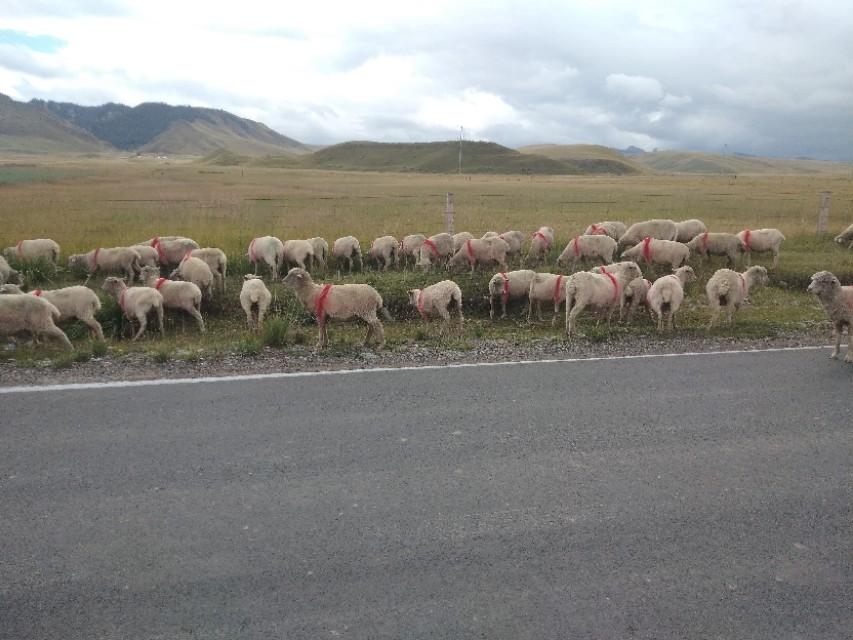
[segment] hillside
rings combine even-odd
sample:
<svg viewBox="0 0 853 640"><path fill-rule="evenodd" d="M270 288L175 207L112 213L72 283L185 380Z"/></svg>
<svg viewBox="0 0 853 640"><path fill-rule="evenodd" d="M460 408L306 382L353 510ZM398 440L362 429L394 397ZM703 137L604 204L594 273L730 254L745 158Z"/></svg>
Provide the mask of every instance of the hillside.
<svg viewBox="0 0 853 640"><path fill-rule="evenodd" d="M44 108L15 101L0 93L0 151L22 153L96 153L108 150L108 146L89 133L63 120Z"/></svg>
<svg viewBox="0 0 853 640"><path fill-rule="evenodd" d="M525 154L535 154L563 162L576 168L578 173L609 173L621 175L645 172L644 168L613 149L599 145L577 144L573 145L539 144L522 147L517 150Z"/></svg>
<svg viewBox="0 0 853 640"><path fill-rule="evenodd" d="M359 141L340 144L324 148L302 158L302 166L313 168L352 171L377 171L443 173L457 173L459 164L459 141L420 143L383 143ZM579 172L573 167L553 159L531 154L524 154L491 142L463 142L462 172L467 174L480 173L509 174L531 173L538 174L574 174Z"/></svg>
<svg viewBox="0 0 853 640"><path fill-rule="evenodd" d="M758 157L739 155L726 155L696 152L672 151L657 151L633 157L632 161L654 172L671 173L740 174L832 174L853 172L853 164L823 161Z"/></svg>
<svg viewBox="0 0 853 640"><path fill-rule="evenodd" d="M91 107L59 102L32 100L29 105L42 108L121 150L188 155L203 155L219 148L229 148L235 152L256 155L276 153L306 153L311 150L299 142L275 132L263 124L236 116L226 111L188 106L175 106L159 103L145 103L132 107L112 103Z"/></svg>

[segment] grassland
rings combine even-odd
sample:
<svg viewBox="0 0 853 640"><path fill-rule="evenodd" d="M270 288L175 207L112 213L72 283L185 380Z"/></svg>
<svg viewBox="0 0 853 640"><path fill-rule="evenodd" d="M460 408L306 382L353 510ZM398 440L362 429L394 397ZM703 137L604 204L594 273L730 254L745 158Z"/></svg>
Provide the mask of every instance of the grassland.
<svg viewBox="0 0 853 640"><path fill-rule="evenodd" d="M191 322L169 314L166 340L149 339L136 346L123 339L126 329L114 304L107 301L102 316L113 354L140 349L162 358L229 352L253 353L264 342L246 336L244 317L237 301L241 274L250 268L244 256L250 238L268 233L284 238L355 235L366 243L378 235L443 231L445 193L455 193L456 229L479 234L489 229L519 229L529 232L545 223L556 228L558 249L592 221L615 218L629 222L656 216L703 219L713 231L778 226L788 237L772 287L753 295L753 305L739 315L737 329L719 329L717 335L760 337L815 327L823 315L802 289L810 274L827 267L847 282L853 281L853 256L827 238L815 239L814 230L820 191L832 191L831 231L844 227L853 219L853 183L846 175L746 176L741 177L648 175L614 177L445 175L337 172L253 167L216 167L187 163L92 161L49 161L27 168L29 178L0 184L0 244L7 247L23 237L52 237L62 245L63 255L134 242L156 235L184 234L206 245L222 247L230 256L228 297L215 301L207 312L208 334L200 338ZM488 274L456 276L464 291L470 322L442 342L462 350L483 339L504 339L520 344L559 333L547 324L529 327L517 318L490 324L483 295ZM408 273L379 274L371 270L349 277L330 274L329 280L369 282L377 286L397 319L417 317L405 304L405 289L435 281L436 276ZM275 315L284 325L285 344L314 343L315 327L282 285L273 285ZM394 322L387 326L389 349L405 349L415 340L437 342L435 333L426 333L417 322ZM694 284L683 320L682 335L698 335L707 315L699 302L702 287ZM348 349L364 335L361 326L336 326L331 330L335 349ZM74 281L70 273L33 272L33 284L59 286ZM614 329L608 336L617 339L650 333L650 324L641 323L635 327ZM85 355L90 346L79 326L68 331ZM21 348L13 355L24 363L40 358L42 354ZM701 283L721 263L701 266ZM606 337L586 323L589 337ZM266 342L279 345L282 339L269 335ZM58 179L51 170L72 172ZM37 179L39 169L51 180Z"/></svg>

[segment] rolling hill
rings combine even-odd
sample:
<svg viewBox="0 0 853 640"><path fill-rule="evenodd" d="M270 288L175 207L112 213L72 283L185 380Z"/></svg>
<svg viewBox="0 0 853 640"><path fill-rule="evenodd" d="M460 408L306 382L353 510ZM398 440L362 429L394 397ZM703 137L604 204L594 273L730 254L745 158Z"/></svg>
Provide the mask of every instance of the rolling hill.
<svg viewBox="0 0 853 640"><path fill-rule="evenodd" d="M646 169L624 156L614 149L599 145L578 144L572 145L543 144L525 146L518 149L521 153L541 155L567 164L577 168L577 173L609 173L621 175L645 172Z"/></svg>
<svg viewBox="0 0 853 640"><path fill-rule="evenodd" d="M727 155L697 152L675 151L657 151L632 157L632 161L652 172L665 173L743 174L833 174L853 172L853 164L814 160L773 158L739 155Z"/></svg>
<svg viewBox="0 0 853 640"><path fill-rule="evenodd" d="M58 117L47 109L15 101L0 93L0 151L19 153L96 153L106 151L109 147L90 133Z"/></svg>

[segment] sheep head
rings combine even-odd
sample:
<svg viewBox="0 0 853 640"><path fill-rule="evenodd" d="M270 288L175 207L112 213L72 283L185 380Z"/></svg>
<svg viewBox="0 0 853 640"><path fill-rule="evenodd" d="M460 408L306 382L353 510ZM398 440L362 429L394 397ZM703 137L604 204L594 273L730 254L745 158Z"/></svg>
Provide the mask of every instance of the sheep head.
<svg viewBox="0 0 853 640"><path fill-rule="evenodd" d="M311 284L312 280L310 274L305 270L299 267L295 267L290 269L282 281L287 286L298 289Z"/></svg>
<svg viewBox="0 0 853 640"><path fill-rule="evenodd" d="M115 276L106 277L101 288L110 295L116 296L127 287L126 280Z"/></svg>
<svg viewBox="0 0 853 640"><path fill-rule="evenodd" d="M816 273L811 277L811 281L807 289L808 292L820 297L833 297L838 294L841 286L840 281L831 273L827 271L821 271Z"/></svg>
<svg viewBox="0 0 853 640"><path fill-rule="evenodd" d="M769 277L766 268L762 266L753 266L746 270L751 279L752 283L758 285L767 285L769 281Z"/></svg>

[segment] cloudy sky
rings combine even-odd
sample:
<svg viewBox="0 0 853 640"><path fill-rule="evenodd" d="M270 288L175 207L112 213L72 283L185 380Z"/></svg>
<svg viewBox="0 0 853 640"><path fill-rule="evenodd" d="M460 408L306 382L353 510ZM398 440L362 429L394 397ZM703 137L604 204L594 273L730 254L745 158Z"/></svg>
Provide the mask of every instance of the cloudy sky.
<svg viewBox="0 0 853 640"><path fill-rule="evenodd" d="M618 0L512 1L420 1L299 2L150 0L118 2L107 0L1 0L0 11L0 91L18 100L41 98L91 105L112 101L133 105L149 100L220 108L263 122L282 133L305 142L325 144L347 140L418 141L455 138L463 125L466 138L489 139L512 147L534 143L595 143L618 147L667 148L853 160L853 12L844 0L691 0L643 2Z"/></svg>

